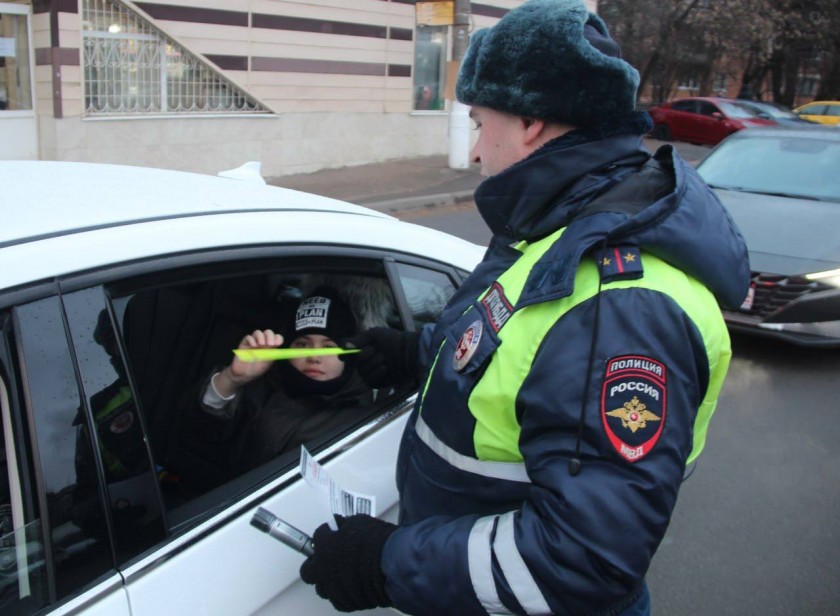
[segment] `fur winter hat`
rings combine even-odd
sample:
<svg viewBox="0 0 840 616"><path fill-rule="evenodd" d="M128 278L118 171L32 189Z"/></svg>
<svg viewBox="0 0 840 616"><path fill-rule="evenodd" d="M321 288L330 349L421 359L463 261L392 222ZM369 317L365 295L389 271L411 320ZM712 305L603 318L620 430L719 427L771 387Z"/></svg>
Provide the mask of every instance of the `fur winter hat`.
<svg viewBox="0 0 840 616"><path fill-rule="evenodd" d="M337 342L345 338L353 336L356 331L356 321L350 308L339 296L336 290L327 286L320 286L300 302L295 312L293 322L288 330L290 334L288 338L289 343L301 336L309 334L318 334L323 335Z"/></svg>
<svg viewBox="0 0 840 616"><path fill-rule="evenodd" d="M581 0L530 0L508 13L493 27L477 31L472 37L461 66L456 86L457 99L466 105L479 105L518 116L565 123L581 128L594 126L606 120L634 111L639 73L620 57L620 48L609 35L606 25L597 15L588 12Z"/></svg>

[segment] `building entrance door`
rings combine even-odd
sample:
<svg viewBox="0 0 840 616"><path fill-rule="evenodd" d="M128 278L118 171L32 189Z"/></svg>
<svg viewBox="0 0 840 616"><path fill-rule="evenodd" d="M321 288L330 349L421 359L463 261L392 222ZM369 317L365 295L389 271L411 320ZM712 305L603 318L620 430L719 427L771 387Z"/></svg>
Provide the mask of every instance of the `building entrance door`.
<svg viewBox="0 0 840 616"><path fill-rule="evenodd" d="M34 74L31 41L31 9L29 5L15 4L0 2L0 159L36 159L38 155L37 129L34 105Z"/></svg>

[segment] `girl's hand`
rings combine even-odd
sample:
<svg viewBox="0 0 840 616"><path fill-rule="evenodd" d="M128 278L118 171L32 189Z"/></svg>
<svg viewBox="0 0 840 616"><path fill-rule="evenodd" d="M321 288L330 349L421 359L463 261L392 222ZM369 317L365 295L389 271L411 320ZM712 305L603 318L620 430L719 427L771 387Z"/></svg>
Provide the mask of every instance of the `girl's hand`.
<svg viewBox="0 0 840 616"><path fill-rule="evenodd" d="M266 373L273 362L269 361L245 362L234 356L232 363L214 378L214 387L221 396L227 397L237 392L241 387ZM242 339L239 344L238 349L255 349L276 348L282 345L284 341L283 336L269 329L265 330L256 330Z"/></svg>

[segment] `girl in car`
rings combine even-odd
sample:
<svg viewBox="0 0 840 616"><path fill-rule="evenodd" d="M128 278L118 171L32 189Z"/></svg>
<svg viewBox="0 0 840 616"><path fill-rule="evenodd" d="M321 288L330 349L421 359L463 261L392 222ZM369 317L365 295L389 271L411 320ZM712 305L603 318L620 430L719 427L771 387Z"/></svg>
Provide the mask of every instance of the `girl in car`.
<svg viewBox="0 0 840 616"><path fill-rule="evenodd" d="M352 355L344 361L337 356L320 356L278 361L245 362L235 356L230 364L212 375L203 390L201 405L205 412L228 424L225 430L231 432L229 472L236 474L259 465L286 451L291 451L317 437L356 423L370 413L373 402L371 389L366 386L353 368ZM339 346L338 342L355 334L356 322L351 310L332 287L322 286L300 302L284 336L271 330L257 330L245 336L238 345L240 349L278 348L289 338L289 348L323 348Z"/></svg>

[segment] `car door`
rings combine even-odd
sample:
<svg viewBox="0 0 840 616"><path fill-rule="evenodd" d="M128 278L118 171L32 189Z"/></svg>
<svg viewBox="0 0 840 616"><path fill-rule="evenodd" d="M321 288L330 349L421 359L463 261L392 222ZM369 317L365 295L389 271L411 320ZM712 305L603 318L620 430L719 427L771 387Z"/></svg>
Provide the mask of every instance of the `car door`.
<svg viewBox="0 0 840 616"><path fill-rule="evenodd" d="M673 139L691 141L696 134L697 129L696 124L697 122L695 101L690 99L674 101L671 106L673 115L671 125L670 125Z"/></svg>
<svg viewBox="0 0 840 616"><path fill-rule="evenodd" d="M708 101L697 101L697 109L696 132L694 136L696 142L704 144L716 144L724 138L727 133L725 117L721 110L715 105Z"/></svg>
<svg viewBox="0 0 840 616"><path fill-rule="evenodd" d="M277 327L308 287L325 282L341 289L366 327L378 325L414 329L435 318L462 279L463 273L430 260L368 251L307 247L291 252L267 248L247 258L231 262L229 253L191 255L193 266L176 267L178 262L146 263L144 273L118 272L105 275L108 280L92 285L90 278L63 281L61 298L92 432L98 436L96 455L104 489L102 506L109 516L115 561L134 616L197 613L205 614L334 613L331 604L318 598L297 576L302 556L252 527L250 521L257 507L263 507L308 534L331 516L320 495L301 479L298 468L301 450L284 451L262 465L231 475L225 465L224 429L208 434L198 404L200 389L214 369L227 363L240 337L258 327ZM401 433L415 394L408 386L376 392L376 402L368 416L310 439L305 445L341 488L373 498L377 515L396 521L398 498L393 469ZM131 434L143 436L140 444Z"/></svg>

